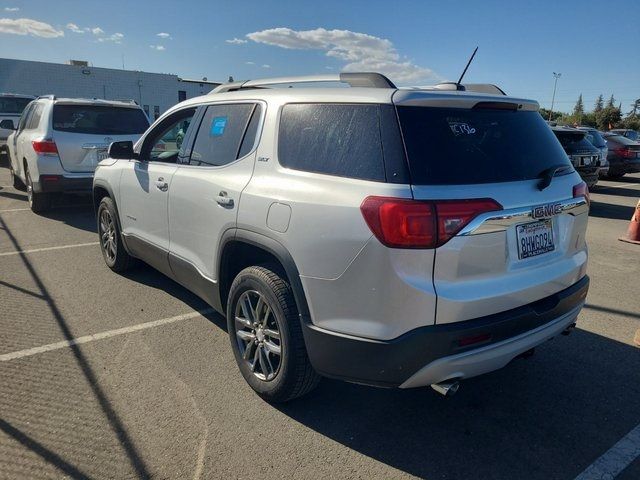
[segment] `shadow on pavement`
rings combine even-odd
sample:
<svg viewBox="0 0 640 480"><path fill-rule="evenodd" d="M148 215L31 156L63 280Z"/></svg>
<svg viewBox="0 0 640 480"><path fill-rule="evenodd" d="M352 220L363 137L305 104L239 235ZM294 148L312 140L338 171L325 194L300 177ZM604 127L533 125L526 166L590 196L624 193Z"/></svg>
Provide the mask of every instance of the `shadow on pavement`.
<svg viewBox="0 0 640 480"><path fill-rule="evenodd" d="M409 390L383 390L324 380L316 392L298 401L278 407L280 411L309 428L353 450L409 474L424 478L572 479L638 424L640 408L640 350L579 329L570 336L558 338L538 348L535 356L527 360L517 360L500 371L462 382L459 394L450 398L442 397L429 388Z"/></svg>
<svg viewBox="0 0 640 480"><path fill-rule="evenodd" d="M629 197L633 198L640 199L640 191L639 189L611 187L603 186L597 186L593 191L594 194L599 194L616 196Z"/></svg>
<svg viewBox="0 0 640 480"><path fill-rule="evenodd" d="M622 220L630 220L635 211L635 207L601 202L591 200L590 207L589 216L603 218Z"/></svg>
<svg viewBox="0 0 640 480"><path fill-rule="evenodd" d="M68 346L91 389L120 444L124 450L138 478L150 478L150 474L146 465L132 439L129 435L125 426L111 404L99 383L95 373L77 344L72 344ZM66 340L72 340L74 336L55 301L51 296L26 254L20 252L20 257L41 295L46 301L53 318L58 325ZM69 468L77 469L53 453L49 455L43 455L43 451L37 448L38 444L32 441L26 441L27 437L18 430L7 428L3 430L15 439L63 471ZM16 251L22 251L21 245L0 216L0 225L6 232ZM6 426L3 422L2 426Z"/></svg>
<svg viewBox="0 0 640 480"><path fill-rule="evenodd" d="M49 211L38 214L43 217L57 221L78 229L93 232L97 232L97 227L95 213L92 205L84 203L76 205L64 205L56 206ZM96 235L96 241L99 239Z"/></svg>

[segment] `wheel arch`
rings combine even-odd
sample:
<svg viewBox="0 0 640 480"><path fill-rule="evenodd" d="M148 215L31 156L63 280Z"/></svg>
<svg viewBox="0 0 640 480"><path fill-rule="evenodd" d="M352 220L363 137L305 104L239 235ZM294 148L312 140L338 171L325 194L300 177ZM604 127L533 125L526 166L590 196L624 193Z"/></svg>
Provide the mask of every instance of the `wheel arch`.
<svg viewBox="0 0 640 480"><path fill-rule="evenodd" d="M265 235L251 231L239 229L226 230L221 239L218 260L218 274L221 306L225 311L230 286L238 272L247 267L259 263L263 264L275 262L286 276L292 289L301 320L306 322L310 321L309 309L297 266L288 250L277 240Z"/></svg>
<svg viewBox="0 0 640 480"><path fill-rule="evenodd" d="M116 213L116 219L118 230L120 233L121 239L126 251L130 254L124 235L122 235L122 230L118 207L116 199L112 189L107 183L101 181L95 180L93 185L92 192L94 211L97 219L98 208L103 198L108 197L112 200Z"/></svg>

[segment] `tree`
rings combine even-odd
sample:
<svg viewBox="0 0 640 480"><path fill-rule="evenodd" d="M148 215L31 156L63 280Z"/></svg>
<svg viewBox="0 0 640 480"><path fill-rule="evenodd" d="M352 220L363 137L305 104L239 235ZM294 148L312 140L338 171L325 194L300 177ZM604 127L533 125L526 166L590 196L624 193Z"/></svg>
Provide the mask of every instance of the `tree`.
<svg viewBox="0 0 640 480"><path fill-rule="evenodd" d="M575 105L573 110L572 117L573 123L581 124L583 115L584 115L584 107L582 95L581 93Z"/></svg>
<svg viewBox="0 0 640 480"><path fill-rule="evenodd" d="M640 99L636 99L631 105L632 106L632 110L633 111L629 112L628 116L635 117L637 116L638 112L639 109L640 111Z"/></svg>
<svg viewBox="0 0 640 480"><path fill-rule="evenodd" d="M554 111L552 112L548 109L544 108L540 108L539 111L540 115L542 116L544 120L548 120L551 118L551 121L556 121L564 115L560 112ZM550 115L551 112L551 116Z"/></svg>
<svg viewBox="0 0 640 480"><path fill-rule="evenodd" d="M606 107L609 107L614 108L615 99L613 93L607 102Z"/></svg>
<svg viewBox="0 0 640 480"><path fill-rule="evenodd" d="M602 111L604 104L603 96L601 93L597 98L597 100L596 100L593 112L596 113Z"/></svg>

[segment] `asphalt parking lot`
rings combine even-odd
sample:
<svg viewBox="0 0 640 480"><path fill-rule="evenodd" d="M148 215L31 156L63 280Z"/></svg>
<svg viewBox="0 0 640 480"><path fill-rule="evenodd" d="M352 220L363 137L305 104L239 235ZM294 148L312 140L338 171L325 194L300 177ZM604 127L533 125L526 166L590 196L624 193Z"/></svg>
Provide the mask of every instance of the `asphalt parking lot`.
<svg viewBox="0 0 640 480"><path fill-rule="evenodd" d="M195 296L147 266L121 276L105 267L96 239L94 215L88 197L70 197L46 215L37 216L28 209L25 193L10 187L6 158L0 159L0 405L0 478L300 478L569 479L575 478L640 425L640 349L633 346L633 335L640 326L640 246L617 241L626 230L640 193L640 174L618 181L603 181L593 193L589 229L591 290L574 334L544 344L531 359L518 360L501 371L463 382L458 395L444 399L429 388L406 391L377 389L326 380L309 396L283 406L271 406L255 396L237 371L223 321ZM617 479L640 479L640 458L632 453L639 444L631 442L621 457L628 463ZM604 459L604 467L625 465L617 454Z"/></svg>

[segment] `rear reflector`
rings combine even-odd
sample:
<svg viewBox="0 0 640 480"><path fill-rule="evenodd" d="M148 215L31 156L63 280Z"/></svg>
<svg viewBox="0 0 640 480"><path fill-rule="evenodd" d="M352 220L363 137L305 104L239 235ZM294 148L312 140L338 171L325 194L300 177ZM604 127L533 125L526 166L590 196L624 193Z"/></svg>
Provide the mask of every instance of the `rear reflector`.
<svg viewBox="0 0 640 480"><path fill-rule="evenodd" d="M463 347L485 342L491 339L492 335L489 333L485 333L483 334L478 334L470 336L460 338L458 341L458 346Z"/></svg>
<svg viewBox="0 0 640 480"><path fill-rule="evenodd" d="M585 182L581 182L573 187L573 198L584 197L588 204L590 201L588 186Z"/></svg>
<svg viewBox="0 0 640 480"><path fill-rule="evenodd" d="M39 140L32 141L32 146L35 152L39 154L45 154L58 155L58 152L56 144L53 140L49 139L45 139Z"/></svg>
<svg viewBox="0 0 640 480"><path fill-rule="evenodd" d="M379 241L388 247L397 248L435 248L447 242L468 224L473 218L482 213L490 211L502 210L502 206L494 200L490 199L423 201L385 197L370 196L366 198L361 205L361 212L368 226Z"/></svg>
<svg viewBox="0 0 640 480"><path fill-rule="evenodd" d="M43 182L56 182L60 181L61 177L62 176L56 175L41 175L40 177L40 181Z"/></svg>

